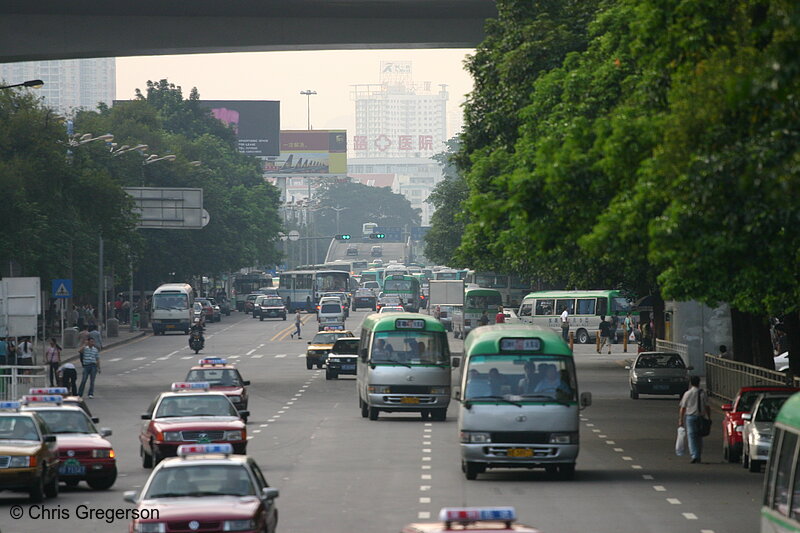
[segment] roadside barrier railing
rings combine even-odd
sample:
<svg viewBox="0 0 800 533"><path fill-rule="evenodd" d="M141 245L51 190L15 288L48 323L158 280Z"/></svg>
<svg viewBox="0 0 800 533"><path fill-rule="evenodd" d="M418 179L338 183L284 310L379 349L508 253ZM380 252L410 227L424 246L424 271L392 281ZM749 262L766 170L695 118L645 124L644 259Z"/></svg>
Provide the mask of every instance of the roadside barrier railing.
<svg viewBox="0 0 800 533"><path fill-rule="evenodd" d="M713 354L705 353L706 389L710 395L729 401L733 400L741 387L757 385L787 385L800 387L800 378L795 377L790 374L767 369L762 367L725 359Z"/></svg>
<svg viewBox="0 0 800 533"><path fill-rule="evenodd" d="M661 339L656 339L656 351L673 352L680 354L685 363L689 364L688 345L681 343L674 342Z"/></svg>
<svg viewBox="0 0 800 533"><path fill-rule="evenodd" d="M32 387L47 387L47 376L48 367L42 366L0 365L0 401L11 401L19 399L23 394L27 394L28 389Z"/></svg>

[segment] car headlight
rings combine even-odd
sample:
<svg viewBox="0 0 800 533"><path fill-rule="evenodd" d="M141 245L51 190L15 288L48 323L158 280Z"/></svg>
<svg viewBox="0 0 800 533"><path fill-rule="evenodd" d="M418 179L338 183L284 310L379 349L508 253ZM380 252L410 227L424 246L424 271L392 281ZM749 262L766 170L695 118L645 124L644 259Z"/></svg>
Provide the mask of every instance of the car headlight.
<svg viewBox="0 0 800 533"><path fill-rule="evenodd" d="M177 431L168 431L163 433L163 440L166 441L181 441L182 437L181 432Z"/></svg>
<svg viewBox="0 0 800 533"><path fill-rule="evenodd" d="M24 467L35 466L35 459L32 466L31 461L32 456L11 456L9 464L9 468L19 468Z"/></svg>
<svg viewBox="0 0 800 533"><path fill-rule="evenodd" d="M239 440L243 440L243 432L241 431L226 431L225 434L224 440L234 441Z"/></svg>
<svg viewBox="0 0 800 533"><path fill-rule="evenodd" d="M134 529L134 533L166 533L166 524L163 522L147 522L141 523L142 522L135 524Z"/></svg>
<svg viewBox="0 0 800 533"><path fill-rule="evenodd" d="M462 431L460 434L460 439L462 443L491 443L491 438L490 433L486 432L480 432Z"/></svg>
<svg viewBox="0 0 800 533"><path fill-rule="evenodd" d="M232 395L227 397L232 401L230 402L237 403L241 402L242 398L240 395Z"/></svg>
<svg viewBox="0 0 800 533"><path fill-rule="evenodd" d="M92 458L115 458L115 453L113 449L93 449L92 452Z"/></svg>
<svg viewBox="0 0 800 533"><path fill-rule="evenodd" d="M430 390L430 394L439 395L449 395L449 387L431 387Z"/></svg>
<svg viewBox="0 0 800 533"><path fill-rule="evenodd" d="M255 529L255 521L251 519L247 520L229 520L223 521L223 531L238 531L251 530Z"/></svg>
<svg viewBox="0 0 800 533"><path fill-rule="evenodd" d="M553 433L550 435L549 442L551 444L576 444L578 441L578 432L566 432L564 433Z"/></svg>
<svg viewBox="0 0 800 533"><path fill-rule="evenodd" d="M378 394L389 394L390 392L390 387L388 386L374 385L368 387L368 391L369 393Z"/></svg>

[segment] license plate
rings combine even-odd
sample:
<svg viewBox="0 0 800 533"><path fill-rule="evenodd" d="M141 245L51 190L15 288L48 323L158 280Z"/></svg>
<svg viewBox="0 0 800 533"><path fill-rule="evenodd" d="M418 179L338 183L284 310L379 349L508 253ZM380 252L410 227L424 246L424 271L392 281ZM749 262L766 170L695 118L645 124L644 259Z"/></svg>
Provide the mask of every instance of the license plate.
<svg viewBox="0 0 800 533"><path fill-rule="evenodd" d="M167 326L166 324L166 329L174 329L175 327L176 326L172 324L168 324Z"/></svg>
<svg viewBox="0 0 800 533"><path fill-rule="evenodd" d="M86 470L84 466L77 462L77 460L71 459L66 462L59 467L59 475L85 475Z"/></svg>
<svg viewBox="0 0 800 533"><path fill-rule="evenodd" d="M657 384L653 386L654 391L655 390L668 390L669 388L669 386L664 384Z"/></svg>
<svg viewBox="0 0 800 533"><path fill-rule="evenodd" d="M419 399L415 397L404 397L401 399L401 403L408 404L417 404L419 403Z"/></svg>
<svg viewBox="0 0 800 533"><path fill-rule="evenodd" d="M507 455L510 457L533 457L533 450L526 448L510 448Z"/></svg>
<svg viewBox="0 0 800 533"><path fill-rule="evenodd" d="M355 369L355 365L351 364L346 364L341 366L342 370L353 370Z"/></svg>

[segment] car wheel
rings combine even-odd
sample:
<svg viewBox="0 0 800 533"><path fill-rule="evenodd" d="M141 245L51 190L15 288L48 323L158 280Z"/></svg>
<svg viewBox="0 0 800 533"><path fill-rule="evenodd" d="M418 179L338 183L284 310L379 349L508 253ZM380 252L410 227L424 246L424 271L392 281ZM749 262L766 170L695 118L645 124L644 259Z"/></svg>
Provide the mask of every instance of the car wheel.
<svg viewBox="0 0 800 533"><path fill-rule="evenodd" d="M633 387L631 387L630 390L630 398L633 399L637 399L639 398L639 394L637 390Z"/></svg>
<svg viewBox="0 0 800 533"><path fill-rule="evenodd" d="M260 318L260 321L263 321L264 320L263 316L258 317Z"/></svg>
<svg viewBox="0 0 800 533"><path fill-rule="evenodd" d="M283 315L282 318L283 321L286 321L287 320L287 316L285 315Z"/></svg>
<svg viewBox="0 0 800 533"><path fill-rule="evenodd" d="M148 468L153 468L153 464L152 457L144 451L144 448L140 446L140 452L142 459L142 467L145 468L150 469Z"/></svg>
<svg viewBox="0 0 800 533"><path fill-rule="evenodd" d="M41 503L44 499L44 485L43 478L39 477L34 484L30 487L29 492L29 498L32 503ZM44 477L45 472L43 472Z"/></svg>
<svg viewBox="0 0 800 533"><path fill-rule="evenodd" d="M375 407L368 406L368 418L373 421L377 420L379 415L379 410Z"/></svg>
<svg viewBox="0 0 800 533"><path fill-rule="evenodd" d="M447 409L445 408L439 408L441 409L437 409L432 412L432 417L434 421L446 421L447 415Z"/></svg>
<svg viewBox="0 0 800 533"><path fill-rule="evenodd" d="M749 451L745 448L742 453L741 462L741 466L746 469L749 469L750 464L749 455Z"/></svg>
<svg viewBox="0 0 800 533"><path fill-rule="evenodd" d="M92 489L99 490L107 490L113 486L116 480L117 476L116 469L112 474L99 478L87 479L87 483Z"/></svg>
<svg viewBox="0 0 800 533"><path fill-rule="evenodd" d="M333 378L333 374L331 372L327 371L326 372L325 376L326 380L332 380Z"/></svg>
<svg viewBox="0 0 800 533"><path fill-rule="evenodd" d="M589 336L588 332L584 329L579 329L577 332L576 339L579 344L587 344L589 341Z"/></svg>
<svg viewBox="0 0 800 533"><path fill-rule="evenodd" d="M367 404L360 399L360 404L361 414L362 418L367 418L369 414Z"/></svg>
<svg viewBox="0 0 800 533"><path fill-rule="evenodd" d="M748 470L753 473L759 473L761 470L761 461L751 459L748 466Z"/></svg>
<svg viewBox="0 0 800 533"><path fill-rule="evenodd" d="M313 363L311 360L307 359L306 360L306 368L309 370L313 368Z"/></svg>
<svg viewBox="0 0 800 533"><path fill-rule="evenodd" d="M44 486L44 491L45 495L49 498L56 498L59 493L59 480L58 471L56 471L49 482Z"/></svg>
<svg viewBox="0 0 800 533"><path fill-rule="evenodd" d="M478 474L482 472L482 469L478 463L472 462L466 462L464 466L464 470L465 476L467 480L475 480Z"/></svg>

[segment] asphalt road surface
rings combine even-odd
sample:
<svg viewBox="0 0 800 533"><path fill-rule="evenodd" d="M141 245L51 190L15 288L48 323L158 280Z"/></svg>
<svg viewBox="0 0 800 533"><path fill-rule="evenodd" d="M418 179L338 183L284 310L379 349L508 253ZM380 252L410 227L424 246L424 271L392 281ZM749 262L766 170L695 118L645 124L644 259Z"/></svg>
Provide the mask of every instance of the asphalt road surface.
<svg viewBox="0 0 800 533"><path fill-rule="evenodd" d="M436 518L441 506L514 505L521 521L538 527L545 533L756 533L763 474L752 474L738 466L721 462L720 412L716 410L713 433L707 440L702 464L689 464L689 457L675 457L674 448L678 404L677 397L629 399L624 355L617 344L613 355L597 355L592 346L575 349L580 389L593 392L594 404L581 413L581 450L575 480L562 481L539 470L492 470L473 481L466 481L460 469L455 403L451 405L447 422L422 421L417 414L382 414L377 422L360 418L353 375L326 382L323 370L306 370L303 358L306 344L317 328L313 315L303 330L303 340L289 339L293 321L258 321L237 312L208 327L206 347L199 356L221 356L236 362L243 376L251 381L248 453L256 458L271 485L280 489L278 530L285 533L384 533L397 532L409 522ZM23 494L0 493L0 530L5 533L128 531L128 522L75 517L79 505L100 509L123 509L133 507L122 499L123 491L141 489L151 470L142 469L138 451L139 416L157 394L183 378L198 356L188 351L186 335L176 334L144 338L105 352L94 399L88 401L101 426L112 428L120 477L109 491L93 491L83 484L73 490L63 487L59 497L35 508ZM353 312L346 325L356 331L367 312ZM12 505L22 505L24 517L15 521L11 516ZM461 351L461 342L450 339L453 352ZM69 512L70 519L62 520L58 508Z"/></svg>

